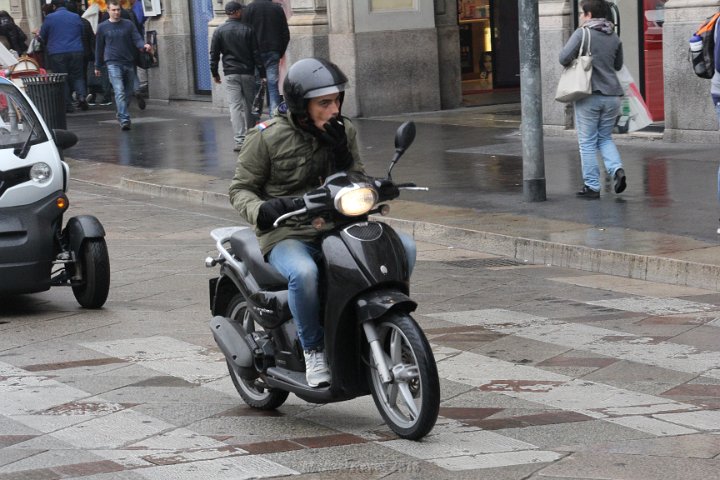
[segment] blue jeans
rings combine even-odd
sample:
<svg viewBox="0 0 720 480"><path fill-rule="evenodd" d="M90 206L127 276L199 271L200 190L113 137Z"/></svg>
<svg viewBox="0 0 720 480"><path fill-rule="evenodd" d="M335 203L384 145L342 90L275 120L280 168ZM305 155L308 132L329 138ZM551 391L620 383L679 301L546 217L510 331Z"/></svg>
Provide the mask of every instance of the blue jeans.
<svg viewBox="0 0 720 480"><path fill-rule="evenodd" d="M286 239L275 245L268 255L268 262L288 279L288 299L289 307L294 319L300 341L305 351L324 347L324 333L320 318L320 298L318 292L319 274L317 262L321 261L322 255L319 247L316 243L305 242L294 239ZM409 274L414 269L416 256L416 248L415 243L411 236L397 232L407 255Z"/></svg>
<svg viewBox="0 0 720 480"><path fill-rule="evenodd" d="M261 52L260 55L261 60L265 68L267 81L267 88L269 99L269 108L270 116L272 116L275 109L280 104L279 83L279 66L280 56L279 52L270 51L272 52Z"/></svg>
<svg viewBox="0 0 720 480"><path fill-rule="evenodd" d="M612 138L612 132L620 111L621 97L594 94L574 103L575 117L575 126L578 138L584 185L595 191L600 191L599 167L597 159L597 152L600 151L607 173L613 177L617 169L622 168L622 163L619 152Z"/></svg>
<svg viewBox="0 0 720 480"><path fill-rule="evenodd" d="M129 105L134 89L136 78L135 69L135 65L119 64L108 64L107 67L109 79L114 91L115 100L117 112L116 116L121 124L130 122Z"/></svg>
<svg viewBox="0 0 720 480"><path fill-rule="evenodd" d="M48 60L50 69L55 73L67 73L65 87L66 107L72 107L72 91L76 92L78 100L84 100L87 92L86 88L83 52L74 52L70 53L65 53L49 55Z"/></svg>

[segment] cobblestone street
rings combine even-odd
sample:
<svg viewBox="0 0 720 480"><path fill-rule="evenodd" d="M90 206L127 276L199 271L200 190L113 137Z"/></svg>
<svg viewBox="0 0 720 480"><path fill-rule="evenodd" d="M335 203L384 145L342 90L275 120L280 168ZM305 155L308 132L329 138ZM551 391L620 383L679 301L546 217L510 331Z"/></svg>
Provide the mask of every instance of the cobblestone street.
<svg viewBox="0 0 720 480"><path fill-rule="evenodd" d="M113 273L109 300L102 311L80 310L69 289L55 289L41 294L0 300L0 480L107 479L233 479L289 476L296 478L491 479L716 479L720 466L720 298L719 292L525 263L484 253L421 242L411 292L419 307L415 315L433 346L441 378L442 401L438 425L422 443L400 440L385 426L370 397L329 405L308 404L292 396L277 412L259 412L246 407L236 393L208 326L208 280L215 271L204 268L203 259L214 249L209 230L238 223L232 210L162 199L74 181L70 183L70 215L95 214L105 226Z"/></svg>

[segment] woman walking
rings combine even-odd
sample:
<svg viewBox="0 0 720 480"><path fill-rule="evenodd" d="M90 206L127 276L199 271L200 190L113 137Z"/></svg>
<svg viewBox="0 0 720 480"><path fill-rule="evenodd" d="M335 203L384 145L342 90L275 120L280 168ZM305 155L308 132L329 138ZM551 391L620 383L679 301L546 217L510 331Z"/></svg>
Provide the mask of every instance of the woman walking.
<svg viewBox="0 0 720 480"><path fill-rule="evenodd" d="M586 39L589 32L590 53L592 57L592 94L574 103L575 119L575 126L578 138L584 184L576 196L591 199L599 199L601 187L597 151L601 154L607 172L613 177L615 194L623 192L626 187L626 178L619 152L612 138L612 131L620 112L621 98L624 93L615 73L622 68L623 62L622 44L614 29L614 24L607 19L610 12L606 0L585 0L581 3L580 26L572 35L560 53L559 60L563 66L569 65L578 55L582 43L583 31L587 28Z"/></svg>

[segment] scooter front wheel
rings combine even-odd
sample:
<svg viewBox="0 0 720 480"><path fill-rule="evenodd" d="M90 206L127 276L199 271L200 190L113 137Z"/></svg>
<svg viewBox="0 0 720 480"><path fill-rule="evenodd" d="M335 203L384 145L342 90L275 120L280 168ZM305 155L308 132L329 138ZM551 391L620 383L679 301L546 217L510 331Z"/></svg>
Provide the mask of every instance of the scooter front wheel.
<svg viewBox="0 0 720 480"><path fill-rule="evenodd" d="M388 426L401 438L416 440L426 435L433 428L438 416L440 400L440 391L437 369L432 351L423 332L411 316L403 313L395 314L391 313L379 321L377 327L378 338L388 367L392 373L393 379L389 384L384 384L377 370L372 354L370 356L369 381L373 398L377 407Z"/></svg>
<svg viewBox="0 0 720 480"><path fill-rule="evenodd" d="M260 378L251 379L243 378L240 374L239 370L227 361L230 376L236 389L246 404L254 408L264 410L270 410L278 408L285 402L289 395L289 392L276 389L268 388ZM241 324L246 332L250 333L262 328L256 325L247 309L247 304L242 294L238 293L229 301L225 316Z"/></svg>

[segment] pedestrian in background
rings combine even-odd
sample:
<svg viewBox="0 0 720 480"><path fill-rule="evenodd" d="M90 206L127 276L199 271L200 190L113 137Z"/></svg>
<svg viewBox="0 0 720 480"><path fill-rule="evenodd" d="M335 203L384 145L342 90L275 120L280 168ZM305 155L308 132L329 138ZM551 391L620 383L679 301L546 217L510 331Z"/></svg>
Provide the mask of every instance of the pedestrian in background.
<svg viewBox="0 0 720 480"><path fill-rule="evenodd" d="M715 71L711 80L711 87L710 91L712 100L715 107L718 122L720 125L720 45L717 41L720 39L718 34L719 30L716 22L714 33L715 44L714 55L714 59ZM718 202L720 202L720 166L718 172L718 191L717 189ZM720 234L720 228L719 226L716 233Z"/></svg>
<svg viewBox="0 0 720 480"><path fill-rule="evenodd" d="M77 2L68 0L66 3L67 10L71 12L79 15L83 24L82 45L83 43L83 73L87 94L85 100L89 103L89 90L88 71L90 64L94 61L95 35L91 23L86 19L82 17L83 12L79 11Z"/></svg>
<svg viewBox="0 0 720 480"><path fill-rule="evenodd" d="M98 27L96 38L95 76L101 76L101 66L107 65L108 75L114 91L117 117L123 131L131 130L131 120L129 112L129 106L136 82L135 64L137 55L140 50L151 52L152 47L144 42L135 25L129 20L121 18L121 9L119 0L109 0L107 5L108 9L109 19L101 23Z"/></svg>
<svg viewBox="0 0 720 480"><path fill-rule="evenodd" d="M39 35L46 47L48 57L48 68L55 73L67 73L67 78L65 86L66 112L74 112L71 93L75 91L80 110L87 110L85 74L83 70L83 63L84 51L83 42L84 28L82 20L78 14L70 12L66 7L66 0L52 0L54 11L46 16L39 31Z"/></svg>
<svg viewBox="0 0 720 480"><path fill-rule="evenodd" d="M252 27L256 37L261 60L266 73L270 116L274 115L275 110L281 101L279 90L279 64L286 51L290 38L288 23L282 6L269 0L255 0L245 8L243 15L243 21Z"/></svg>
<svg viewBox="0 0 720 480"><path fill-rule="evenodd" d="M123 13L128 12L130 19L135 25L142 38L145 39L145 31L144 24L146 20L141 1L137 0L129 0L130 9L123 9ZM145 69L140 69L136 63L136 82L134 88L134 97L138 103L138 107L143 111L146 107L146 103L141 91L141 81L139 73L142 70L144 79L147 79L147 74ZM124 14L122 18L126 18Z"/></svg>
<svg viewBox="0 0 720 480"><path fill-rule="evenodd" d="M0 37L5 37L7 40L7 47L15 51L19 56L26 52L28 46L26 42L27 37L21 28L16 25L11 15L6 10L0 10Z"/></svg>
<svg viewBox="0 0 720 480"><path fill-rule="evenodd" d="M240 21L243 15L243 6L235 1L230 1L225 6L225 12L228 17L227 21L216 29L212 37L210 53L210 69L215 83L221 84L221 78L218 71L218 65L221 58L227 96L234 136L235 144L234 151L240 151L244 142L247 129L255 125L255 117L252 112L252 107L255 94L255 70L256 66L263 69L258 50L257 42L252 27Z"/></svg>
<svg viewBox="0 0 720 480"><path fill-rule="evenodd" d="M578 138L584 184L576 196L589 199L599 199L601 187L597 151L601 154L607 173L613 177L615 194L623 192L626 187L626 178L619 152L612 138L612 132L620 113L621 99L624 93L616 74L623 66L623 53L621 41L615 32L613 23L607 19L610 13L607 0L585 0L581 2L580 27L575 31L559 54L559 61L564 66L568 66L578 55L581 46L584 30L587 30L592 58L592 94L574 103L575 119L575 127Z"/></svg>

